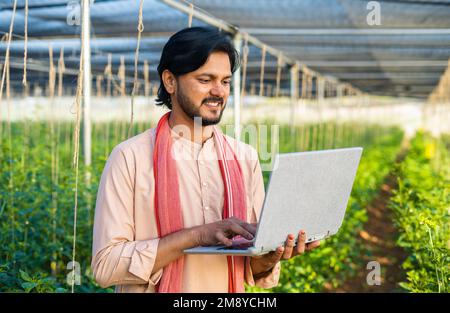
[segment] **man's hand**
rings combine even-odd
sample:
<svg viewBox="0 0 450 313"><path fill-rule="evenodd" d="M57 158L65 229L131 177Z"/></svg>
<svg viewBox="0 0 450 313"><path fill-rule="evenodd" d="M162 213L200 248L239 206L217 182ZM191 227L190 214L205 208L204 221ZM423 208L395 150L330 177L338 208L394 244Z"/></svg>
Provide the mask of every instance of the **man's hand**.
<svg viewBox="0 0 450 313"><path fill-rule="evenodd" d="M289 234L285 242L285 246L280 246L274 251L261 256L256 256L251 258L251 265L253 273L255 278L263 277L281 260L287 260L296 256L302 254L306 251L312 250L316 248L320 245L320 241L316 241L305 244L306 238L306 234L303 230L298 233L297 245L294 245L295 239L294 241L295 236L293 234Z"/></svg>
<svg viewBox="0 0 450 313"><path fill-rule="evenodd" d="M203 225L196 227L196 239L197 245L203 246L207 246L221 244L231 246L232 242L231 238L235 236L240 235L248 240L252 240L256 231L256 224L250 224L238 219L233 217L219 221Z"/></svg>

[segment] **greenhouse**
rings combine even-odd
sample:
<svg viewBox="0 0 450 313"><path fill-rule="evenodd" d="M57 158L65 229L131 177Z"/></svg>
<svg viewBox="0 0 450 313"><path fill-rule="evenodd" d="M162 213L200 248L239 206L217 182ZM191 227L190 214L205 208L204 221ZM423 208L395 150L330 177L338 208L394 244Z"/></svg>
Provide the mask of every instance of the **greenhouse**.
<svg viewBox="0 0 450 313"><path fill-rule="evenodd" d="M238 56L237 67L231 74L217 128L234 140L248 144L258 155L259 173L267 193L276 154L363 147L362 154L339 231L316 246L304 246L301 255L282 258L277 265L258 273L251 257L214 255L210 260L224 261L227 291L301 293L323 292L450 293L450 1L446 0L244 0L1 0L0 5L0 246L0 292L54 293L131 292L145 289L127 289L127 279L151 292L166 290L163 286L184 279L184 292L198 291L203 281L193 282L189 270L195 263L207 273L208 262L195 255L185 255L183 279L176 275L166 278L178 261L165 264L160 283L153 283L156 271L138 271L134 260L141 243L149 245L162 238L159 219L141 225L137 198L142 196L157 207L163 197L155 194L178 184L181 189L187 178L179 178L175 185L167 173L167 186L138 187L138 177L156 177L156 170L133 165L133 198L131 202L132 222L119 220L117 215L100 231L99 218L113 207L104 208L102 192L115 184L107 182L117 151L158 127L170 109L155 104L161 97L161 88L175 97L168 89L169 78L160 73L163 53L174 34L184 29L207 29L232 44ZM215 223L236 215L221 214L238 201L226 197L255 177L230 178L225 163L220 161L219 187L206 192L198 201L218 201ZM133 231L131 239L119 234L103 251L94 246L118 225ZM188 197L182 192L174 198L180 207L198 196L194 186ZM235 268L244 271L237 260L253 271L252 278L236 276ZM202 212L186 209L208 225L208 209L207 205ZM138 235L139 227L158 227L158 234ZM118 244L127 254L115 259L112 251ZM263 273L276 276L274 285L265 285ZM260 206L252 196L244 196L243 204ZM206 291L222 292L205 282ZM237 163L239 171L247 173L245 163ZM176 101L172 113L185 108ZM157 158L146 150L149 164ZM192 177L203 177L199 166ZM218 47L209 56L225 52ZM143 259L157 252L148 250ZM191 221L184 215L185 227ZM126 265L127 276L120 276ZM105 275L108 266L115 269ZM117 203L124 199L119 193Z"/></svg>

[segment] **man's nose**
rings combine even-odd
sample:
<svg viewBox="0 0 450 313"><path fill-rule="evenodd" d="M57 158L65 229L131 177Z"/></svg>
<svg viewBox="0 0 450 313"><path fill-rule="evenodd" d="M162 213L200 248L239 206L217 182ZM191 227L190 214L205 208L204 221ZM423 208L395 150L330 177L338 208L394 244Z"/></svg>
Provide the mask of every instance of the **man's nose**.
<svg viewBox="0 0 450 313"><path fill-rule="evenodd" d="M212 93L210 94L217 97L221 97L223 98L227 96L228 90L226 86L225 86L220 82L216 83L215 83L210 92Z"/></svg>

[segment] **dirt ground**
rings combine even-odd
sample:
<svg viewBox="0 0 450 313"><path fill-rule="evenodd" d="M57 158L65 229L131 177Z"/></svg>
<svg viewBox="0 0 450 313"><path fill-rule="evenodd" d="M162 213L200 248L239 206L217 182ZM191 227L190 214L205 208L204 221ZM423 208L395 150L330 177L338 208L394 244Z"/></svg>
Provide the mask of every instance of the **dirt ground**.
<svg viewBox="0 0 450 313"><path fill-rule="evenodd" d="M402 292L397 283L405 281L404 272L401 267L401 265L407 256L401 248L395 245L397 234L393 221L393 212L387 206L393 190L397 187L397 181L395 176L391 172L386 178L378 194L367 208L368 220L365 224L363 230L360 231L358 240L368 249L368 253L361 255L360 261L356 266L357 275L349 280L345 281L343 285L336 289L326 288L325 292L387 293L394 292ZM365 279L371 270L366 268L369 261L375 261L379 262L381 270L381 285L369 285ZM397 163L402 161L407 149L407 142L405 141L402 149L397 158Z"/></svg>

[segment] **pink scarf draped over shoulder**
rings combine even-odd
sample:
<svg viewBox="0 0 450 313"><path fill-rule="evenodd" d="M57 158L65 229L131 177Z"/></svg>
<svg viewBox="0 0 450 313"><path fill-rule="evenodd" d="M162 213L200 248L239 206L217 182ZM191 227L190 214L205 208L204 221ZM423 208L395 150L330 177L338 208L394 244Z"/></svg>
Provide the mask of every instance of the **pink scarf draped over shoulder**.
<svg viewBox="0 0 450 313"><path fill-rule="evenodd" d="M163 237L184 228L179 192L179 186L176 162L172 155L173 142L168 121L171 112L167 112L159 121L156 128L156 136L153 157L153 163L155 183L155 196L154 200L155 214L158 231L158 237ZM237 158L225 136L214 127L214 135L215 145L224 186L224 199L223 218L225 219L233 216L246 222L246 193L241 169ZM182 292L182 283L184 263L184 256L165 266L160 282L156 288L158 292ZM244 256L227 256L228 268L228 289L229 293L244 292Z"/></svg>

